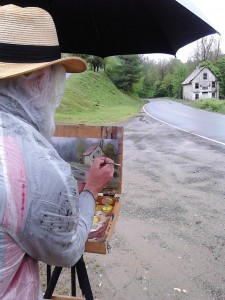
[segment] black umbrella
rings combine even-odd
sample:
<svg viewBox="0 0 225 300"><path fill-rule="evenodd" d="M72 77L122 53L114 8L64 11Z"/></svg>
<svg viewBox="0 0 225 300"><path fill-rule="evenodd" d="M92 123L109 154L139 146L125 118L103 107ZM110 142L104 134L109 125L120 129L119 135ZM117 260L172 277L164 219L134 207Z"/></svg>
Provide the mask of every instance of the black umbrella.
<svg viewBox="0 0 225 300"><path fill-rule="evenodd" d="M175 55L178 49L204 36L211 34L216 33L216 30L192 12L174 0L48 0L25 0L21 1L17 0L0 0L0 5L9 4L16 4L20 6L38 6L43 8L49 12L52 16L56 25L61 51L65 53L90 54L103 57L114 55L125 54L162 53Z"/></svg>

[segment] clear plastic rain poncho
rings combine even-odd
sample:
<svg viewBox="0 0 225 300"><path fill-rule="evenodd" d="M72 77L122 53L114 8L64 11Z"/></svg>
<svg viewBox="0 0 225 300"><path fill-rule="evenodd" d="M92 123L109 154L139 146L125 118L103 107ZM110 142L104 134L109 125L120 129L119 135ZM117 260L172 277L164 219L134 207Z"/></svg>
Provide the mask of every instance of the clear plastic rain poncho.
<svg viewBox="0 0 225 300"><path fill-rule="evenodd" d="M29 74L7 79L0 80L0 190L1 194L0 209L0 299L9 300L15 299L19 300L26 299L32 300L42 299L37 261L42 261L51 265L66 266L72 266L78 261L84 251L84 247L92 222L94 211L94 204L93 197L87 192L78 193L77 184L71 173L70 166L64 161L59 156L48 140L54 132L54 117L55 109L59 105L65 86L65 69L58 64Z"/></svg>

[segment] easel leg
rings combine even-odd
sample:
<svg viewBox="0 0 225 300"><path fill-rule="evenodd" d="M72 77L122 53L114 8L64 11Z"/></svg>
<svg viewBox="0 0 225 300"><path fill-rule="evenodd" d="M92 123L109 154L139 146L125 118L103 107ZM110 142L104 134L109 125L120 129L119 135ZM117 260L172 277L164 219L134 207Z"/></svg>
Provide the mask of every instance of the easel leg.
<svg viewBox="0 0 225 300"><path fill-rule="evenodd" d="M82 256L78 262L76 263L75 268L76 266L77 275L79 283L79 285L81 289L83 295L85 296L86 300L92 300L94 299L93 296L89 280L86 268L85 263Z"/></svg>
<svg viewBox="0 0 225 300"><path fill-rule="evenodd" d="M48 285L45 293L43 298L46 299L51 299L53 293L59 277L62 270L62 267L55 267L51 277L50 281Z"/></svg>
<svg viewBox="0 0 225 300"><path fill-rule="evenodd" d="M51 265L47 265L47 287L49 283L51 278Z"/></svg>
<svg viewBox="0 0 225 300"><path fill-rule="evenodd" d="M94 300L89 280L87 272L85 263L82 256L75 266L71 267L71 294L72 296L76 296L76 272L78 273L77 274L79 285L83 295L84 295L86 300ZM44 299L51 299L53 293L58 280L61 272L62 271L62 267L55 267L53 272L51 276L51 266L47 266L47 287L46 291L44 295Z"/></svg>
<svg viewBox="0 0 225 300"><path fill-rule="evenodd" d="M75 266L71 267L71 294L72 296L76 296L76 277L75 270Z"/></svg>

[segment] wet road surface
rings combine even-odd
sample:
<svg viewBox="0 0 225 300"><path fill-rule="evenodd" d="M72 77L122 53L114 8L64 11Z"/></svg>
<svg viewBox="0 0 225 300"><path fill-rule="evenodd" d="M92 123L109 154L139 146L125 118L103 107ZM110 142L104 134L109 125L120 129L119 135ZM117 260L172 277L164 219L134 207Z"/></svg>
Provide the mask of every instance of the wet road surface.
<svg viewBox="0 0 225 300"><path fill-rule="evenodd" d="M193 108L171 100L161 99L154 99L149 101L144 107L145 112L150 115L157 119L191 133L202 136L215 141L225 144L225 115L205 111Z"/></svg>

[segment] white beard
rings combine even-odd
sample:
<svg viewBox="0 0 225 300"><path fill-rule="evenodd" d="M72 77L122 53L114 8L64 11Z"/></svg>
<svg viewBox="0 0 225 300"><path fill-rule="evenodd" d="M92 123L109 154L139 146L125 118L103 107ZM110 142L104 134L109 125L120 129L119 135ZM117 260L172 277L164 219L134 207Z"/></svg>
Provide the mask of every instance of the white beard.
<svg viewBox="0 0 225 300"><path fill-rule="evenodd" d="M64 94L66 79L66 75L64 67L60 65L53 65L28 74L29 75L22 75L7 79L1 80L0 85L1 93L19 102L22 107L29 116L32 121L37 127L40 133L48 139L50 139L54 133L55 127L55 123L54 118L56 109L59 105Z"/></svg>

